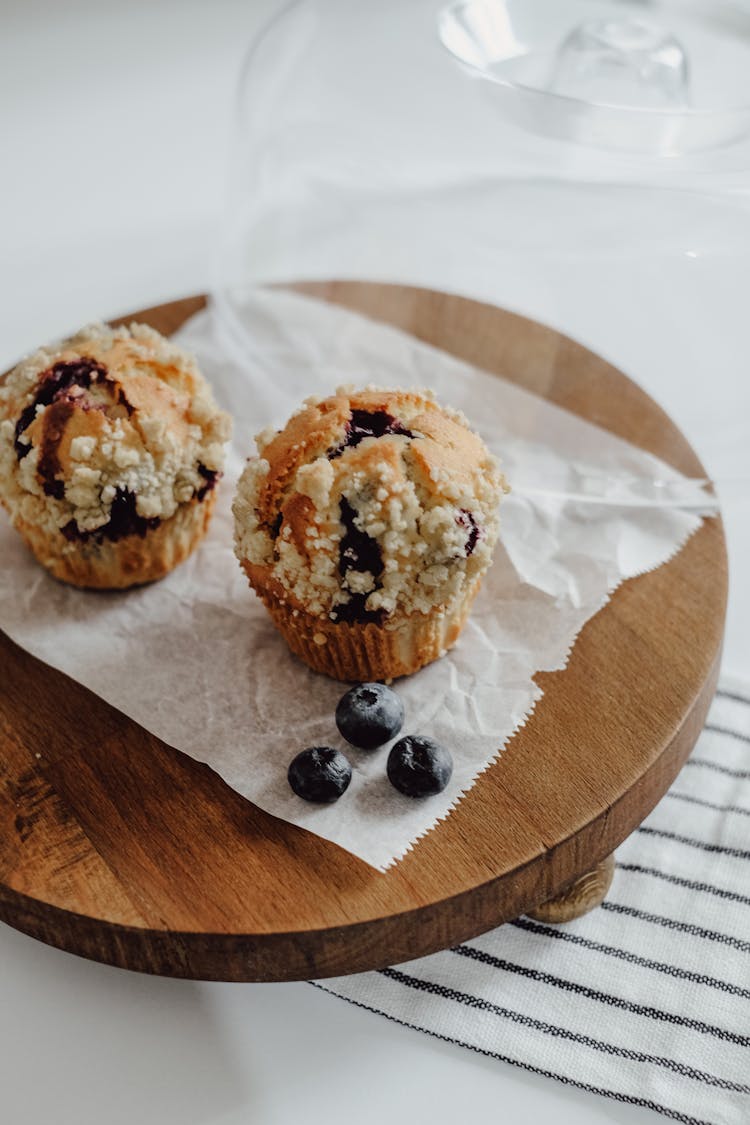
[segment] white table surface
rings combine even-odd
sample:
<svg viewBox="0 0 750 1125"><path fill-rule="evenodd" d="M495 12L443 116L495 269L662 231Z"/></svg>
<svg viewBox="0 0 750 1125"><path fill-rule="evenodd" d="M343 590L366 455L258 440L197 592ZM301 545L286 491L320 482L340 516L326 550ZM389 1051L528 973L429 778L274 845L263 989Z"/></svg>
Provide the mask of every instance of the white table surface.
<svg viewBox="0 0 750 1125"><path fill-rule="evenodd" d="M0 368L34 346L85 322L206 289L209 256L221 207L229 123L227 112L244 46L277 0L0 0ZM516 1124L551 1119L563 1125L597 1125L665 1120L645 1111L586 1095L386 1022L305 985L243 985L169 981L115 970L58 952L0 925L0 1100L4 1119L60 1125L291 1125L302 1122L326 1123L501 1121ZM633 372L646 351L602 316L600 340L594 323L565 326ZM750 596L744 583L732 591L726 658L730 670L750 676L750 647L745 642ZM654 388L702 451L700 411L676 376ZM706 356L708 380L720 364L723 379L747 408L747 362L733 344ZM746 504L726 508L734 574L748 574L750 547ZM749 272L744 264L744 285L728 286L726 317L742 319Z"/></svg>

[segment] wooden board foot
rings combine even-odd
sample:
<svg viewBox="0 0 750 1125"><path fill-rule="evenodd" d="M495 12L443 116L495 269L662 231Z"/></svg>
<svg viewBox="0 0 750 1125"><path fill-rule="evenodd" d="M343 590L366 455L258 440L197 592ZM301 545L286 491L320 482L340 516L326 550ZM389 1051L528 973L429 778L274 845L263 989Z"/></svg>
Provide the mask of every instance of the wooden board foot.
<svg viewBox="0 0 750 1125"><path fill-rule="evenodd" d="M601 904L606 896L612 881L615 867L614 855L612 853L589 871L578 878L561 893L528 913L530 918L547 923L564 923L582 916Z"/></svg>

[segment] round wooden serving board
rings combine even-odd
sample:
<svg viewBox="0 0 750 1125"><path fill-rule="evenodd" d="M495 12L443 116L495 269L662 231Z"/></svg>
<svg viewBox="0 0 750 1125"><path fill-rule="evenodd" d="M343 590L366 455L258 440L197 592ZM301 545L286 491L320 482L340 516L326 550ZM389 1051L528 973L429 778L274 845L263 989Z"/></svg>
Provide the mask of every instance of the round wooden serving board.
<svg viewBox="0 0 750 1125"><path fill-rule="evenodd" d="M716 685L727 589L725 544L720 519L708 519L671 563L621 586L607 606L584 627L565 671L538 676L545 697L500 760L482 775L454 813L385 875L340 849L255 808L227 787L215 773L163 744L68 678L43 666L0 634L0 919L59 948L122 967L180 977L225 980L292 980L358 972L408 960L459 943L535 907L612 851L641 822L669 786L696 741ZM579 345L549 329L492 307L434 292L375 284L327 283L297 288L390 323L476 365L501 374L662 457L687 474L705 475L695 455L668 417L626 377ZM170 334L205 303L195 297L129 316Z"/></svg>

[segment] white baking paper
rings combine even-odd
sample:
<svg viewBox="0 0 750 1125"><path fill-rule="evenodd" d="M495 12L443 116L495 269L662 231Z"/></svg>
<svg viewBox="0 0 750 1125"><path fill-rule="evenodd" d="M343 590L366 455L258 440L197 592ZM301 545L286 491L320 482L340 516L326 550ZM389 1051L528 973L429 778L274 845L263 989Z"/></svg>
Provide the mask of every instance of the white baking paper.
<svg viewBox="0 0 750 1125"><path fill-rule="evenodd" d="M249 587L232 553L231 499L244 458L254 450L253 434L270 424L279 428L305 395L331 393L339 383L432 387L441 401L462 409L500 458L510 483L579 489L593 481L621 481L617 495L638 494L638 479L682 480L677 473L649 455L504 380L472 368L397 331L317 301L271 290L248 295L243 312L255 340L251 354L243 350L215 312L200 313L178 335L195 352L221 403L235 416L235 436L210 533L194 556L158 584L121 593L88 593L55 582L36 564L2 514L0 518L0 627L19 645L89 688L172 746L212 766L232 788L268 812L337 843L376 868L386 869L444 817L503 748L512 753L512 735L528 718L542 694L533 679L536 672L563 669L576 636L621 581L665 563L699 525L700 517L676 509L617 507L514 493L502 503L501 544L457 646L444 658L396 684L407 711L403 732L426 733L451 748L456 768L446 792L421 802L399 795L386 779L387 747L371 754L345 747L334 725L334 708L344 688L294 659ZM348 792L334 806L306 805L288 789L287 764L300 749L322 743L347 751L355 773Z"/></svg>

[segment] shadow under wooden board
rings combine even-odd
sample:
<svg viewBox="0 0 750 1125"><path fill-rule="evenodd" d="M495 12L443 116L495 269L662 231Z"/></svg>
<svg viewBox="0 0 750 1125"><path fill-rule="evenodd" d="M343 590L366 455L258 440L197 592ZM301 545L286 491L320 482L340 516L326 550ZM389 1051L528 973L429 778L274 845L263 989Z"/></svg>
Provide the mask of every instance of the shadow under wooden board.
<svg viewBox="0 0 750 1125"><path fill-rule="evenodd" d="M693 746L714 691L722 638L727 584L725 543L720 519L708 519L671 563L621 586L607 606L583 628L565 671L537 677L545 696L503 756L483 774L456 810L385 875L335 846L254 808L205 767L171 749L62 674L51 671L0 635L0 918L28 934L74 953L130 969L182 977L225 980L290 980L350 973L402 962L467 940L544 902L612 851L640 823L667 789ZM591 352L548 328L488 306L431 291L363 283L299 285L299 290L391 323L448 352L508 378L648 449L688 474L705 475L694 453L668 417L636 385ZM195 297L129 316L171 333L205 302Z"/></svg>

